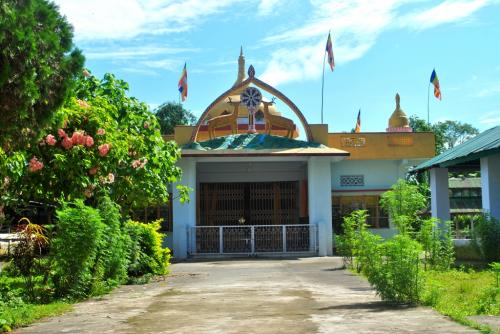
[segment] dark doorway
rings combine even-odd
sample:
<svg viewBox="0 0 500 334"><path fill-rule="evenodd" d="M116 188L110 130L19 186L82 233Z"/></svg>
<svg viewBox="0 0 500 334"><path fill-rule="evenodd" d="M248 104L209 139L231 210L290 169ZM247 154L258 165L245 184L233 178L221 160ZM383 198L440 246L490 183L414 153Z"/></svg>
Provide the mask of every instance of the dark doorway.
<svg viewBox="0 0 500 334"><path fill-rule="evenodd" d="M299 224L299 181L286 181L285 182L229 183L200 183L199 188L198 226L255 225L280 225Z"/></svg>

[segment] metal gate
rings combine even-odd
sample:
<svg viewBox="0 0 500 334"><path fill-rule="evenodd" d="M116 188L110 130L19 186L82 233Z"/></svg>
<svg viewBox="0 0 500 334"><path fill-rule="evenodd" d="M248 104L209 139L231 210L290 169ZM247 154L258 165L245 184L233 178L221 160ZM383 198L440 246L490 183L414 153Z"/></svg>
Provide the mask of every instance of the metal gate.
<svg viewBox="0 0 500 334"><path fill-rule="evenodd" d="M317 225L310 225L294 224L292 225L264 225L220 226L199 226L193 227L188 230L189 250L190 255L207 255L268 254L280 254L307 253L316 254L318 250L317 243Z"/></svg>

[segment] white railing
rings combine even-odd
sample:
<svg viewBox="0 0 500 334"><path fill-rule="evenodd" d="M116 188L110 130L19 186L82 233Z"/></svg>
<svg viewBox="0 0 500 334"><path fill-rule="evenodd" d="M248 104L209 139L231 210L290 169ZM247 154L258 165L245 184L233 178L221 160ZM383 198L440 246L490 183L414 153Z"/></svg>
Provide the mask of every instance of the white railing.
<svg viewBox="0 0 500 334"><path fill-rule="evenodd" d="M209 255L242 254L305 253L317 253L318 249L318 243L317 226L308 224L296 224L292 225L246 225L224 226L199 226L193 227L188 230L188 250L191 255Z"/></svg>

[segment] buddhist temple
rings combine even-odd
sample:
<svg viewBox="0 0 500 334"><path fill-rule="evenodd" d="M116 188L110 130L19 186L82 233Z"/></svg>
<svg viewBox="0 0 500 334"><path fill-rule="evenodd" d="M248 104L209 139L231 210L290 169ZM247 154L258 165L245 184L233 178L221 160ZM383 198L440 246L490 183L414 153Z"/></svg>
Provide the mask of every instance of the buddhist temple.
<svg viewBox="0 0 500 334"><path fill-rule="evenodd" d="M434 134L425 132L412 132L408 119L400 105L400 95L396 94L395 111L383 110L377 111L388 118L388 128L383 132L329 133L327 124L310 124L292 100L281 91L259 79L256 69L251 65L247 69L242 49L238 59L238 69L235 83L212 101L207 101L207 106L195 126L177 126L174 133L166 140L175 140L181 148L181 158L177 164L183 171L182 184L192 188L189 203L179 203L177 189L173 187L172 229L167 242L177 260L192 257L247 255L307 255L326 256L332 254L335 246L333 237L339 230L344 216L357 209L366 209L369 215L367 222L372 230L385 238L395 233L390 217L379 205L380 195L391 187L400 178L404 178L409 168L435 156ZM277 99L287 108L279 111L276 105ZM300 121L296 125L292 117Z"/></svg>

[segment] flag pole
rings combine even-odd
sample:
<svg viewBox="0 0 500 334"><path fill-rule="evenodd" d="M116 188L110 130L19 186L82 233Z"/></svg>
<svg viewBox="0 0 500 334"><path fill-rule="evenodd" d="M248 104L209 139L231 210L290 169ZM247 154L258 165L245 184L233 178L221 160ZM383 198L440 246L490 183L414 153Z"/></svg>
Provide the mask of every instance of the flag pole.
<svg viewBox="0 0 500 334"><path fill-rule="evenodd" d="M323 114L324 96L324 85L325 69L326 55L326 51L324 51L323 68L322 77L322 81L321 98L321 124L323 124Z"/></svg>
<svg viewBox="0 0 500 334"><path fill-rule="evenodd" d="M429 81L428 88L428 93L427 110L427 117L428 125L430 125L430 87L431 83Z"/></svg>

